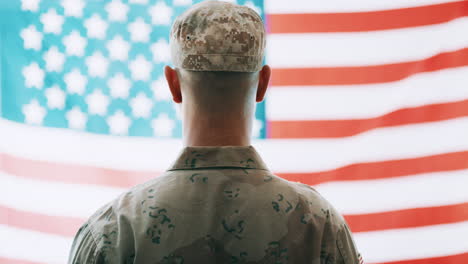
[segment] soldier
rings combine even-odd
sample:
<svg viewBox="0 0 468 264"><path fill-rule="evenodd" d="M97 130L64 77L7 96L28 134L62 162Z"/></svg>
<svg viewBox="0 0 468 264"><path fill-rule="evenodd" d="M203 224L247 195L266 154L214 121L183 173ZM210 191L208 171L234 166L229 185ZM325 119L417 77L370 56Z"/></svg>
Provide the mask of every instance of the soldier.
<svg viewBox="0 0 468 264"><path fill-rule="evenodd" d="M175 20L170 34L171 50L174 69L166 66L165 75L175 103L182 104L184 147L176 160L164 174L131 189L100 209L81 227L76 236L70 254L69 263L236 263L333 263L356 264L360 262L350 231L343 217L318 193L308 185L286 181L273 175L250 142L250 134L256 103L263 101L271 72L269 66L262 66L265 47L265 30L261 19L255 11L246 7L223 2L208 1L193 6ZM291 158L291 153L284 153L285 158Z"/></svg>

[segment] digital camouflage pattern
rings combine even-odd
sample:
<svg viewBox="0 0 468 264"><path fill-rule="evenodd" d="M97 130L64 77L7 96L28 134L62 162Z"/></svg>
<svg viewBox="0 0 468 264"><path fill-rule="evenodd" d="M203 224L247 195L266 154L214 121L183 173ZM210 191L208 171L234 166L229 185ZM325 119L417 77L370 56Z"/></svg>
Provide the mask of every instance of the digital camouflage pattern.
<svg viewBox="0 0 468 264"><path fill-rule="evenodd" d="M253 72L261 69L265 47L265 30L261 17L253 10L247 7L220 1L206 1L193 6L177 18L172 27L170 37L171 56L174 66L193 71L220 71Z"/></svg>
<svg viewBox="0 0 468 264"><path fill-rule="evenodd" d="M326 200L310 186L285 180L273 175L252 146L225 146L221 147L185 147L175 162L164 174L133 188L99 210L81 227L76 236L71 251L69 263L133 263L143 264L153 263L206 264L223 263L258 263L359 264L358 255L346 222Z"/></svg>

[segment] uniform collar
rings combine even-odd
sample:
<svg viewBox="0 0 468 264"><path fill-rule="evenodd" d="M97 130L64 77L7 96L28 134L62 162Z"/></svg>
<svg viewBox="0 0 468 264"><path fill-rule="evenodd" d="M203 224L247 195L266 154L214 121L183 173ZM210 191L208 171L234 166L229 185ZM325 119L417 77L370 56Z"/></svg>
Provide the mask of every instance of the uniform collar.
<svg viewBox="0 0 468 264"><path fill-rule="evenodd" d="M268 170L266 165L252 145L247 146L198 146L184 147L175 162L170 167L168 170L178 170L204 168L215 168L224 167L248 169L257 169Z"/></svg>

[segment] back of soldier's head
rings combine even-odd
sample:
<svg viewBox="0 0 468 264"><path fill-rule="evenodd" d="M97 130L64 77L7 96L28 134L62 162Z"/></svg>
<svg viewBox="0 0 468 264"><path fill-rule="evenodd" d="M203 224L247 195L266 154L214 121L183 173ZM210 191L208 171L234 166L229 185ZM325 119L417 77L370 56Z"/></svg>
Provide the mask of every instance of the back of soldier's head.
<svg viewBox="0 0 468 264"><path fill-rule="evenodd" d="M219 1L206 1L193 6L177 18L172 27L170 35L171 56L173 64L176 68L181 82L182 88L189 87L185 92L197 97L205 98L212 97L220 99L223 95L234 100L237 93L248 93L258 80L258 72L262 67L265 45L265 30L261 17L253 10L247 7Z"/></svg>
<svg viewBox="0 0 468 264"><path fill-rule="evenodd" d="M261 70L265 46L265 30L260 16L254 11L247 7L219 1L206 1L193 6L177 18L172 27L170 36L171 54L173 65L179 68L192 71L216 71L239 72L255 72Z"/></svg>

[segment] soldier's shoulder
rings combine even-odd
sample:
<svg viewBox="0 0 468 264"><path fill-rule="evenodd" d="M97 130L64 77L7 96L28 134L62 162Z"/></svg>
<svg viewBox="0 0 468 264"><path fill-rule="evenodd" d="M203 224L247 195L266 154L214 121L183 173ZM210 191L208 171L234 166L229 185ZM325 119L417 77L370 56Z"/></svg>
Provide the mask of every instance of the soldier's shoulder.
<svg viewBox="0 0 468 264"><path fill-rule="evenodd" d="M102 206L90 216L87 222L93 229L104 226L111 226L116 224L116 219L123 216L126 217L132 217L137 209L141 207L141 203L147 198L152 196L163 185L162 181L166 180L165 174L134 186L128 189L107 203Z"/></svg>
<svg viewBox="0 0 468 264"><path fill-rule="evenodd" d="M299 195L300 199L304 199L304 203L308 205L308 208L312 214L321 215L328 221L337 226L344 225L345 221L343 217L331 202L312 186L303 183L297 182L292 182L292 184L297 191Z"/></svg>
<svg viewBox="0 0 468 264"><path fill-rule="evenodd" d="M145 200L151 198L162 185L162 181L165 180L163 176L159 176L135 186L125 191L107 203L102 206L89 217L85 224L92 236L98 248L105 248L110 250L119 244L118 242L123 238L127 238L128 245L131 245L131 238L135 228L141 228L145 226L146 222L142 216L146 207Z"/></svg>
<svg viewBox="0 0 468 264"><path fill-rule="evenodd" d="M299 195L312 202L319 202L328 203L328 202L316 189L309 185L300 182L296 182L288 181L290 185L298 194Z"/></svg>

